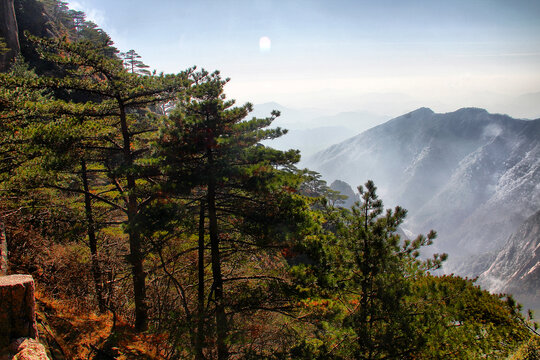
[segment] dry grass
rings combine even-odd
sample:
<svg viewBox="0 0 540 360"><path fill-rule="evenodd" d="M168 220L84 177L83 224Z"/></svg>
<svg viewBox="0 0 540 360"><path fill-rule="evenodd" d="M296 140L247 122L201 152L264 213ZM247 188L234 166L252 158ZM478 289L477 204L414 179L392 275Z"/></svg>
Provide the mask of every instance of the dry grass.
<svg viewBox="0 0 540 360"><path fill-rule="evenodd" d="M140 334L135 332L132 327L119 318L114 325L112 313L100 314L80 308L75 301L54 299L39 291L36 293L38 326L42 342L44 342L55 359L116 359L120 360L143 359L164 359L164 355L160 352L164 339L159 336L144 333Z"/></svg>

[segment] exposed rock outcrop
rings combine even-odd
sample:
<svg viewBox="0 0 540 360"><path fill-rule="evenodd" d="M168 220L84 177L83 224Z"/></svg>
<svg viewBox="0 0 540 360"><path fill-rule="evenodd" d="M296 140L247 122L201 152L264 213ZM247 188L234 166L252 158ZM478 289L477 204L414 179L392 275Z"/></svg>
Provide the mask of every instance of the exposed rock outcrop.
<svg viewBox="0 0 540 360"><path fill-rule="evenodd" d="M540 210L532 216L528 218L508 240L487 270L480 275L478 280L479 284L493 292L505 292L514 294L518 299L529 307L537 308L540 304L540 290L538 286L540 283Z"/></svg>
<svg viewBox="0 0 540 360"><path fill-rule="evenodd" d="M11 275L0 277L0 349L3 349L10 345L14 340L21 338L37 338L37 331L35 311L34 281L31 275Z"/></svg>
<svg viewBox="0 0 540 360"><path fill-rule="evenodd" d="M347 196L347 198L340 204L338 206L347 208L351 208L355 202L359 200L359 195L354 192L352 187L347 183L340 180L336 180L330 185L330 189L337 191L342 195Z"/></svg>
<svg viewBox="0 0 540 360"><path fill-rule="evenodd" d="M45 347L40 342L35 339L29 338L20 338L13 342L10 346L10 353L15 355L11 358L14 360L49 360L46 351ZM11 355L7 355L8 359Z"/></svg>
<svg viewBox="0 0 540 360"><path fill-rule="evenodd" d="M0 54L0 72L6 71L8 69L11 62L20 52L20 45L19 41L18 28L14 6L14 0L0 0L0 37L4 38L7 44L7 46L10 50L4 54Z"/></svg>

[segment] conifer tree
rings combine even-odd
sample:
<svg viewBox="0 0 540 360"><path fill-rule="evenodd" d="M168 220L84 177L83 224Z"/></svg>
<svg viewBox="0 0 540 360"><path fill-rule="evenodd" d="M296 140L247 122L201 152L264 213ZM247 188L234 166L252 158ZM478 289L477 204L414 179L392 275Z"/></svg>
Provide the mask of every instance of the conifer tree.
<svg viewBox="0 0 540 360"><path fill-rule="evenodd" d="M308 319L312 322L311 334L299 338L296 346L292 346L287 356L304 359L396 359L411 358L420 359L449 358L464 359L489 357L504 358L530 337L534 325L520 314L520 307L513 300L502 295L493 295L475 285L473 280L452 276L433 276L431 271L439 268L446 258L446 254L425 258L420 256L420 249L431 244L436 235L433 231L426 236L420 235L415 240L403 239L396 233L407 212L399 207L385 212L371 180L364 185L358 188L360 199L351 210L334 208L323 201L315 208L321 219L321 226L295 248L296 255L288 256L288 261L295 264L292 270L301 293L300 317L304 320L297 328L304 330Z"/></svg>
<svg viewBox="0 0 540 360"><path fill-rule="evenodd" d="M21 63L19 58L9 75L16 80L11 83L0 81L7 92L10 87L26 84L22 87L16 87L19 98L26 92L32 97L26 97L27 104L11 101L6 102L4 111L11 114L12 130L6 128L6 142L0 145L12 159L18 159L17 163L2 162L6 166L4 170L17 179L16 189L28 187L27 191L38 192L49 184L53 187L61 186L74 188L74 184L79 182L80 186L77 190L83 193L88 242L92 258L92 271L100 312L105 312L105 303L102 290L101 271L98 262L96 228L92 206L90 178L93 171L87 169L87 162L96 161L97 152L88 149L97 144L96 140L99 136L91 121L73 120L77 117L63 114L52 114L37 108L33 110L27 105L31 103L38 103L42 104L52 101L52 97L42 96L42 90L31 89L37 80L36 74L28 70L26 64ZM17 176L16 168L23 165L27 175ZM66 205L70 202L63 199ZM77 204L69 204L76 208Z"/></svg>
<svg viewBox="0 0 540 360"><path fill-rule="evenodd" d="M81 144L77 136L64 136L73 133L79 125L93 130L99 141L87 141L82 150L100 152L109 186L102 195L57 184L50 184L63 191L83 193L125 215L126 231L128 235L130 251L129 261L132 267L135 308L136 328L143 331L148 325L144 261L145 253L143 241L136 223L139 212L152 197L151 186L146 180L152 175L140 160L148 151L148 140L156 129L144 107L174 99L187 83L186 75L150 77L142 77L126 72L120 61L104 56L102 49L87 42L69 43L59 40L47 40L34 38L44 58L55 63L65 71L65 76L57 78L43 77L24 82L25 88L44 88L59 93L71 93L79 99L78 103L57 99L53 99L40 103L27 102L23 108L32 110L40 121L45 121L45 127L35 122L33 138L55 135L61 136L45 142L40 146ZM53 118L65 118L67 121L53 122ZM47 135L42 132L48 128L53 131Z"/></svg>
<svg viewBox="0 0 540 360"><path fill-rule="evenodd" d="M84 12L80 11L73 10L69 10L70 11L67 11L68 15L72 18L73 24L73 29L76 33L80 32L83 28L85 24L86 20L86 15Z"/></svg>
<svg viewBox="0 0 540 360"><path fill-rule="evenodd" d="M219 360L228 358L235 311L254 311L265 306L262 299L250 298L247 286L243 288L246 293L236 295L238 299L234 300L227 291L227 283L230 287L234 281L255 282L276 281L269 273L244 277L232 270L240 265L232 265L230 261L240 261L240 254L256 254L257 248L278 249L287 241L287 237L300 222L301 211L304 201L294 197L290 190L298 184L297 175L285 169L299 160L298 151L284 152L260 145L260 141L277 137L285 132L280 129L266 129L279 114L275 112L268 118L246 120L251 108L250 104L234 108L234 101L227 101L222 89L228 80L223 80L217 72L212 74L202 71L193 75L193 85L187 97L170 116L160 141L159 151L166 180L166 191L189 193L193 189L197 189L201 208L200 219L202 227L206 216L212 275L212 285L209 290L216 332L216 347ZM197 358L202 359L202 338L197 339ZM208 328L199 323L198 335L203 334ZM203 243L199 242L199 253L205 250ZM205 297L199 289L199 302ZM199 277L203 275L200 261ZM281 306L278 302L267 307ZM199 255L199 261L204 260L204 256ZM249 301L242 305L241 299ZM274 289L278 294L279 284ZM226 268L228 275L223 275Z"/></svg>
<svg viewBox="0 0 540 360"><path fill-rule="evenodd" d="M362 199L353 206L350 216L346 217L345 224L338 236L341 236L342 244L350 252L342 257L344 276L349 278L345 290L357 298L358 304L354 311L345 319L345 324L354 331L356 343L353 347L356 359L399 358L402 353L417 340L411 327L410 309L402 302L410 293L409 284L405 275L419 254L420 247L431 244L436 235L433 231L426 237L420 236L413 242L406 241L402 246L400 238L396 233L406 214L406 210L398 207L393 211L388 209L384 215L383 204L376 194L376 187L371 180L364 185L357 188ZM446 255L436 256L432 259L417 264L428 270L439 268Z"/></svg>
<svg viewBox="0 0 540 360"><path fill-rule="evenodd" d="M120 56L123 60L124 65L128 72L134 74L145 75L149 75L152 73L147 69L150 67L140 60L141 56L132 49L124 53L124 52L120 53Z"/></svg>

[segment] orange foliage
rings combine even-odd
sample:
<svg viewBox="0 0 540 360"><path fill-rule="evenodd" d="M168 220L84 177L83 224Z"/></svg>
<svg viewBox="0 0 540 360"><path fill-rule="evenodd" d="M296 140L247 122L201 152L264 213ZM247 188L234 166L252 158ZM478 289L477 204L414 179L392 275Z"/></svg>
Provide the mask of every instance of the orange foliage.
<svg viewBox="0 0 540 360"><path fill-rule="evenodd" d="M38 327L41 340L46 343L52 353L57 352L63 353L68 359L92 359L99 353L108 355L119 360L143 359L150 360L164 359L166 355L160 352L167 346L162 346L167 340L164 334L154 334L138 333L125 321L118 318L113 329L113 317L111 313L101 314L91 311L87 311L77 306L73 301L54 299L39 291L36 291Z"/></svg>

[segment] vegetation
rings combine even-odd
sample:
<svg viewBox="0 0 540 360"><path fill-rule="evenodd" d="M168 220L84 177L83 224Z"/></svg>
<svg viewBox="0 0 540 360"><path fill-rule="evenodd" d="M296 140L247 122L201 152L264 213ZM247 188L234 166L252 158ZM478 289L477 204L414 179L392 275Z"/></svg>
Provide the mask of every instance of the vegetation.
<svg viewBox="0 0 540 360"><path fill-rule="evenodd" d="M218 74L192 68L173 75L151 73L134 50L118 55L107 35L78 12L70 11L63 2L53 0L37 3L50 18L54 36L43 39L26 32L24 55L0 81L0 220L6 224L13 270L33 273L40 289L41 321L53 347L73 358L256 359L413 359L533 358L538 355L538 335L531 316L525 318L511 297L489 294L466 278L433 275L447 257L444 253L425 259L419 253L436 239L435 231L410 241L396 234L407 213L401 207L385 211L373 181L359 187L360 199L351 209L336 207L344 198L329 189L317 173L295 168L300 156L296 150L283 152L261 145L261 141L280 137L286 130L269 128L279 113L274 111L266 118L248 118L252 104L238 106L223 93L227 81ZM19 5L19 12L32 13L28 4ZM56 341L55 334L70 341ZM80 337L72 330L81 326Z"/></svg>
<svg viewBox="0 0 540 360"><path fill-rule="evenodd" d="M10 50L8 48L6 43L3 38L0 37L0 56Z"/></svg>

